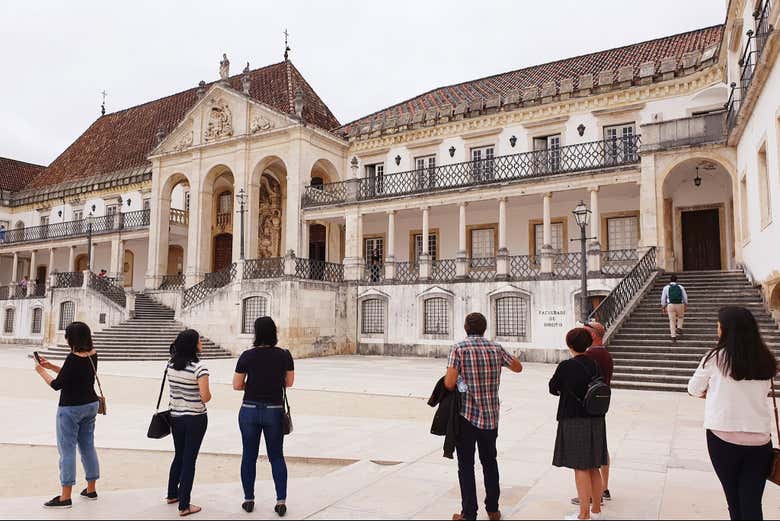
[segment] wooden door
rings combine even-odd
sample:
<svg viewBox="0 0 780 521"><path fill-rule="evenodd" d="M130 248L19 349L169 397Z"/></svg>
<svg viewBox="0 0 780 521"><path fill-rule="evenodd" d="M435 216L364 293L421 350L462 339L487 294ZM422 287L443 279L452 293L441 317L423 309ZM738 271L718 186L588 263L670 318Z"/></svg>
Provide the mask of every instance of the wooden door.
<svg viewBox="0 0 780 521"><path fill-rule="evenodd" d="M709 209L707 210L691 211L682 213L682 231L683 271L710 270L722 270L721 255L720 222L719 209Z"/></svg>
<svg viewBox="0 0 780 521"><path fill-rule="evenodd" d="M232 263L232 244L233 238L231 234L219 234L214 239L214 272L219 271Z"/></svg>
<svg viewBox="0 0 780 521"><path fill-rule="evenodd" d="M326 229L324 225L318 224L312 224L309 229L309 260L324 261L326 260Z"/></svg>
<svg viewBox="0 0 780 521"><path fill-rule="evenodd" d="M124 287L133 287L134 263L134 253L130 250L125 250L123 265L122 267Z"/></svg>
<svg viewBox="0 0 780 521"><path fill-rule="evenodd" d="M168 265L166 274L171 276L183 273L183 268L184 252L182 247L177 245L170 245L168 253Z"/></svg>
<svg viewBox="0 0 780 521"><path fill-rule="evenodd" d="M36 281L39 283L44 284L46 283L47 271L47 267L45 266L38 266L36 272Z"/></svg>

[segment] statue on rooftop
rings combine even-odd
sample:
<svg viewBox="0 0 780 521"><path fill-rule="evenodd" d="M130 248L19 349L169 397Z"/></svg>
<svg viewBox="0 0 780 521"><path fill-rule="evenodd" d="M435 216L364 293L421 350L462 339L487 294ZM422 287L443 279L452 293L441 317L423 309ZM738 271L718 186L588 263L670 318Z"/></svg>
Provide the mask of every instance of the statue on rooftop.
<svg viewBox="0 0 780 521"><path fill-rule="evenodd" d="M223 58L220 62L220 67L219 72L221 80L227 80L229 76L229 69L230 63L226 54L227 53L223 53Z"/></svg>

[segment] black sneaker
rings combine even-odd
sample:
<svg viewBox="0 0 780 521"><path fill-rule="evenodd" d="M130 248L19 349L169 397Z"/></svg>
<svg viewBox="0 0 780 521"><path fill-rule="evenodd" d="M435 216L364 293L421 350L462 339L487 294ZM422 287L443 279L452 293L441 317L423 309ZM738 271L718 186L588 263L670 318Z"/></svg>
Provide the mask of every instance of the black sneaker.
<svg viewBox="0 0 780 521"><path fill-rule="evenodd" d="M255 503L254 501L246 501L242 504L242 508L245 512L249 513L252 513L254 509Z"/></svg>
<svg viewBox="0 0 780 521"><path fill-rule="evenodd" d="M51 500L43 504L44 508L53 509L61 509L72 508L72 499L64 500L65 501L60 500L60 496L56 496Z"/></svg>
<svg viewBox="0 0 780 521"><path fill-rule="evenodd" d="M96 491L94 492L89 492L87 491L89 490L85 489L81 491L80 496L85 499L90 500L96 500L98 499L98 495Z"/></svg>
<svg viewBox="0 0 780 521"><path fill-rule="evenodd" d="M285 504L277 504L274 509L274 510L280 518L285 516L287 512L287 508Z"/></svg>
<svg viewBox="0 0 780 521"><path fill-rule="evenodd" d="M602 496L602 505L604 500L609 501L611 501L612 500L611 495L608 489L605 489Z"/></svg>

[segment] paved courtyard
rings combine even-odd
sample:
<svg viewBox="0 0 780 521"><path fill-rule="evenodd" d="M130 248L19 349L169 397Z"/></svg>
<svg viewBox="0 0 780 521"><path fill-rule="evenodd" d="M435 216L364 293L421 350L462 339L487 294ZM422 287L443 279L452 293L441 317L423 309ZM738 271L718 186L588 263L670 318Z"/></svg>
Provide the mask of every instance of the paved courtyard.
<svg viewBox="0 0 780 521"><path fill-rule="evenodd" d="M285 445L290 467L289 517L293 519L448 519L460 506L455 462L441 457L442 439L428 434L433 411L425 401L444 368L444 360L355 357L338 357L296 361L296 387L290 394L296 430ZM58 492L54 423L57 394L47 389L33 370L25 347L3 347L0 351L0 402L5 420L0 435L0 519L177 518L176 508L162 505L172 440L148 440L145 435L164 366L157 362L104 362L100 367L109 404L109 415L98 419L96 438L103 468L100 502L76 502L72 511L44 511L40 504ZM725 500L709 463L702 426L703 401L677 394L617 390L608 422L613 468L610 488L614 498L605 511L607 519L727 519ZM499 450L502 490L502 510L508 519L560 519L572 510L569 500L575 493L572 473L550 465L555 434L556 399L547 393L547 382L554 366L529 364L522 375L504 374ZM241 396L230 388L234 360L208 361L212 376L214 400L209 406L209 422L192 501L204 507L203 518L273 518L273 486L265 461L258 464L258 510L249 517L240 508L239 458L241 447L236 416ZM770 484L765 497L766 518L780 518L780 489Z"/></svg>

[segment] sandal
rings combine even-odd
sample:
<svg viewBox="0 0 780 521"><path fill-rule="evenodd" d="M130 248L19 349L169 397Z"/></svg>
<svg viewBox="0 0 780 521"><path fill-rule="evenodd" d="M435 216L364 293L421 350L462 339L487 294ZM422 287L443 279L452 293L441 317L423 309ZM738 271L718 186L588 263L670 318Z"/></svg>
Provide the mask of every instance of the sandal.
<svg viewBox="0 0 780 521"><path fill-rule="evenodd" d="M191 515L196 514L202 511L202 508L198 506L194 505L190 505L190 508L186 510L178 512L181 517L185 517Z"/></svg>

